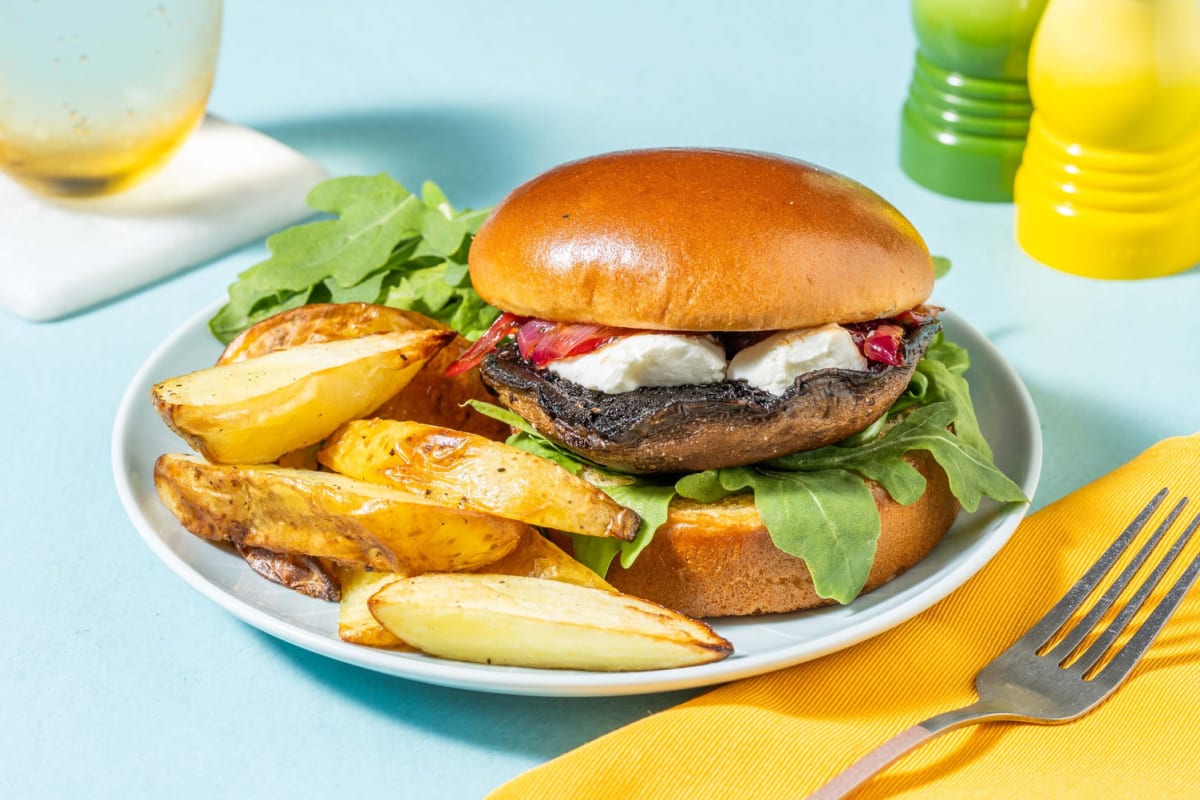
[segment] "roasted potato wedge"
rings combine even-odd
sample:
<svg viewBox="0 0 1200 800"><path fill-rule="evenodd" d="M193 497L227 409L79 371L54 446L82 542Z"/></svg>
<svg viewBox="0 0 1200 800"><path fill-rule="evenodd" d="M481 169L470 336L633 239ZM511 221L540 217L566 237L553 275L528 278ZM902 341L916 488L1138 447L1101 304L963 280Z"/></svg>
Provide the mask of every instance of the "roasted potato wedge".
<svg viewBox="0 0 1200 800"><path fill-rule="evenodd" d="M359 337L370 334L419 330L450 330L438 321L416 312L365 303L305 305L270 317L250 327L229 344L219 359L218 364L230 363L305 344ZM444 370L471 346L472 342L456 334L445 348L433 356L407 387L385 402L373 415L384 418L414 420L470 432L501 441L509 435L509 428L505 424L475 412L464 404L471 399L494 401L494 394L484 385L475 369L450 378L443 377Z"/></svg>
<svg viewBox="0 0 1200 800"><path fill-rule="evenodd" d="M209 368L161 382L152 388L153 403L166 423L208 460L217 463L269 464L288 452L320 441L345 421L368 414L406 385L423 365L454 336L448 331L421 331L405 333L379 334L354 339L300 346L244 361Z"/></svg>
<svg viewBox="0 0 1200 800"><path fill-rule="evenodd" d="M711 662L726 657L732 650L730 643L702 623L639 598L555 581L488 574L432 574L394 580L371 597L368 608L381 624L402 640L431 655L472 662L532 667L612 671L663 669Z"/></svg>
<svg viewBox="0 0 1200 800"><path fill-rule="evenodd" d="M378 622L369 611L368 603L371 596L394 581L404 578L404 574L358 569L342 570L340 578L342 589L338 621L338 635L342 640L361 645L391 649L414 650Z"/></svg>
<svg viewBox="0 0 1200 800"><path fill-rule="evenodd" d="M378 333L431 330L448 331L448 327L430 317L414 312L368 303L324 303L305 305L273 315L249 327L229 343L218 359L217 364L225 364L260 357L276 351L307 344L358 338Z"/></svg>
<svg viewBox="0 0 1200 800"><path fill-rule="evenodd" d="M486 512L540 526L582 534L632 540L641 521L634 511L622 507L593 485L545 459L477 435L413 422L372 419L351 422L333 434L318 453L318 461L336 472L362 480L403 489L443 504Z"/></svg>
<svg viewBox="0 0 1200 800"><path fill-rule="evenodd" d="M608 591L616 591L612 586L534 530L529 527L516 548L506 556L480 569L486 573L531 577L565 582ZM380 647L403 647L404 643L375 619L368 609L369 598L380 589L404 576L400 574L356 569L341 571L342 592L339 613L339 638L354 643Z"/></svg>
<svg viewBox="0 0 1200 800"><path fill-rule="evenodd" d="M477 570L478 572L553 580L613 592L618 591L593 571L576 560L551 541L531 528L523 537L521 541L508 555Z"/></svg>
<svg viewBox="0 0 1200 800"><path fill-rule="evenodd" d="M316 470L321 469L316 457L320 444L318 443L285 453L275 461L276 465L284 467L299 469Z"/></svg>
<svg viewBox="0 0 1200 800"><path fill-rule="evenodd" d="M166 454L156 461L154 479L160 498L186 529L203 538L273 551L331 559L342 565L413 574L425 572L471 570L504 557L518 544L528 527L520 523L468 510L437 505L402 491L329 473L264 466L234 466L210 464L192 456Z"/></svg>

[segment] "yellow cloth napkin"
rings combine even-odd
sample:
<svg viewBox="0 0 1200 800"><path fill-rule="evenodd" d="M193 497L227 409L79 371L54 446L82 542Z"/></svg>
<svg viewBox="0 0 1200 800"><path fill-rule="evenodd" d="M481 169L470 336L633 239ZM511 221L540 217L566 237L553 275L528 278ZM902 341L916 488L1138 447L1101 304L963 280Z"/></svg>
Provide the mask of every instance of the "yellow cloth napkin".
<svg viewBox="0 0 1200 800"><path fill-rule="evenodd" d="M1123 467L1028 517L992 563L950 597L899 627L847 650L778 672L730 684L611 733L516 778L490 795L492 799L562 798L741 798L794 800L810 792L872 747L925 718L974 701L973 678L979 669L1012 643L1066 591L1159 488L1173 490L1151 523L1183 494L1195 498L1167 536L1177 535L1200 507L1200 436L1196 435L1162 441ZM1126 684L1101 707L1078 721L1057 727L994 722L947 733L911 753L863 786L857 798L1198 798L1200 792L1200 586L1191 592ZM1167 579L1171 579L1200 546L1193 541Z"/></svg>

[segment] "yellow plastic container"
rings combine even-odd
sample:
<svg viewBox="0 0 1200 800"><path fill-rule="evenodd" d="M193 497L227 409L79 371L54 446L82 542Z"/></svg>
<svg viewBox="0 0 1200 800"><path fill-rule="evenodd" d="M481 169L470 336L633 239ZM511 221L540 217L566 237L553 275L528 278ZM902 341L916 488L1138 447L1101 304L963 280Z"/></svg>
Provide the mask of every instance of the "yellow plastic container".
<svg viewBox="0 0 1200 800"><path fill-rule="evenodd" d="M1043 263L1066 272L1107 279L1147 278L1180 272L1200 263L1200 4L1194 0L1051 0L1035 35L1029 65L1029 84L1035 110L1022 162L1015 179L1016 237L1026 252Z"/></svg>

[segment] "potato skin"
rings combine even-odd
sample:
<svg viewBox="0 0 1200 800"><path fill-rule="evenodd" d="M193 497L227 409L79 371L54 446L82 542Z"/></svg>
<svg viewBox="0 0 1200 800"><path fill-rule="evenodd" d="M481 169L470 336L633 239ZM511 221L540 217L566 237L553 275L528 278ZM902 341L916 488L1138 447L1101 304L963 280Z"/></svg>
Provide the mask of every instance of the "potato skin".
<svg viewBox="0 0 1200 800"><path fill-rule="evenodd" d="M274 551L330 559L341 565L409 574L475 569L507 555L520 541L527 528L525 524L468 511L432 505L400 492L327 473L262 466L213 465L189 456L166 454L156 461L154 477L159 496L186 529L203 538Z"/></svg>
<svg viewBox="0 0 1200 800"><path fill-rule="evenodd" d="M372 334L422 330L450 330L436 320L417 313L384 306L363 303L327 304L304 305L272 316L249 327L228 344L216 363L225 364L263 356L271 352L307 344L355 338Z"/></svg>
<svg viewBox="0 0 1200 800"><path fill-rule="evenodd" d="M349 422L332 435L318 454L320 464L347 476L416 493L435 502L485 512L535 525L590 535L633 540L641 521L634 512L619 505L601 490L546 459L482 437L460 431L408 421L371 419Z"/></svg>
<svg viewBox="0 0 1200 800"><path fill-rule="evenodd" d="M314 598L338 603L342 597L341 581L335 570L324 560L308 556L273 552L259 547L237 547L237 552L257 574L273 582Z"/></svg>
<svg viewBox="0 0 1200 800"><path fill-rule="evenodd" d="M419 313L380 305L360 303L306 305L270 317L245 330L227 346L217 363L230 363L305 344L351 338L370 334L419 330L449 330L444 324ZM373 415L384 419L413 420L478 434L502 442L509 434L508 426L474 411L464 404L471 398L495 403L495 397L473 369L451 378L443 377L444 370L471 346L471 342L457 334L413 379L408 386L383 404Z"/></svg>

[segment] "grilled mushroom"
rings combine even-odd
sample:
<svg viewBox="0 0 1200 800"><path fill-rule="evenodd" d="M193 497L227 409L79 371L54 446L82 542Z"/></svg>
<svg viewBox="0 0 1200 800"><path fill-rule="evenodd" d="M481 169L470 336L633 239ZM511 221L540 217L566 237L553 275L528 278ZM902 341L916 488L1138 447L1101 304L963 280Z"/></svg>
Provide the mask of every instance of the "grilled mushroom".
<svg viewBox="0 0 1200 800"><path fill-rule="evenodd" d="M502 403L521 416L547 438L605 467L629 473L674 473L750 464L838 442L867 427L893 404L907 386L917 364L940 324L930 321L911 332L905 342L904 367L876 365L869 371L826 369L799 375L788 391L779 397L740 381L670 387L645 387L615 395L587 389L544 369L538 369L522 359L514 344L504 345L483 360L480 368L483 379L498 395Z"/></svg>

